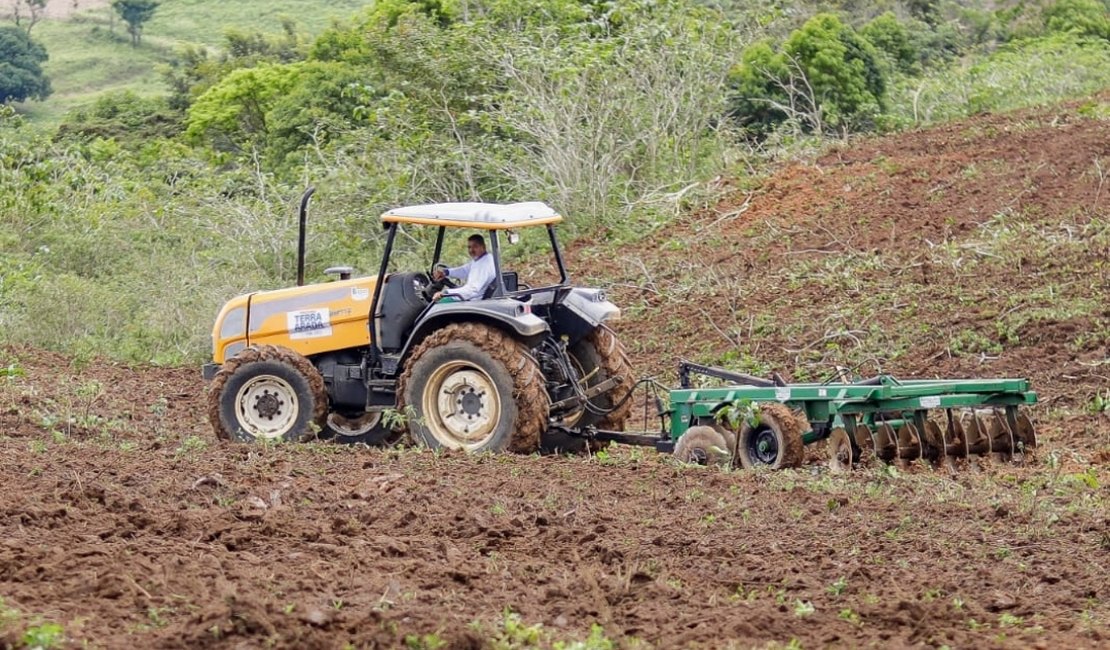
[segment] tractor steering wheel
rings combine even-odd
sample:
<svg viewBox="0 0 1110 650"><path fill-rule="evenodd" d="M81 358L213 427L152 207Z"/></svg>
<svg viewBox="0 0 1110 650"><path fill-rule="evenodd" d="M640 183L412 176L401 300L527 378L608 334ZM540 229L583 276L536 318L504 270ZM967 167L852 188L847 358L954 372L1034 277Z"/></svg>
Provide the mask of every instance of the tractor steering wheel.
<svg viewBox="0 0 1110 650"><path fill-rule="evenodd" d="M427 302L431 302L435 294L449 288L456 288L461 285L455 280L445 275L442 279L438 280L430 279L434 277L435 271L441 270L446 273L449 267L446 264L438 263L433 266L432 272L429 276L430 280L428 284L422 290L423 296Z"/></svg>

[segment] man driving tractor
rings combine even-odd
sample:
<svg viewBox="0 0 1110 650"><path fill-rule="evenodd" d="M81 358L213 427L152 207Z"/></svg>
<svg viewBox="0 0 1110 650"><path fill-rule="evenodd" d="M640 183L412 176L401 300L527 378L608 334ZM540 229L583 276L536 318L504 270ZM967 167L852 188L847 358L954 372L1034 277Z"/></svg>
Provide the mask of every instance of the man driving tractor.
<svg viewBox="0 0 1110 650"><path fill-rule="evenodd" d="M433 273L433 279L439 283L449 278L465 279L465 284L459 287L446 289L436 292L433 297L434 301L449 298L459 301L479 300L495 278L496 272L493 257L487 253L484 237L478 233L469 237L467 243L468 254L471 259L462 266L451 268L445 267L437 268Z"/></svg>

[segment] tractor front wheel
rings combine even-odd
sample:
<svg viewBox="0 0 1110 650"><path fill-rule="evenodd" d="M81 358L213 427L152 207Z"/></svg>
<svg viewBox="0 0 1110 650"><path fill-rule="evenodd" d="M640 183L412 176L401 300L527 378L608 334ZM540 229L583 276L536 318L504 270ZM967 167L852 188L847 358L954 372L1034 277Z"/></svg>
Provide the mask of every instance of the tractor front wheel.
<svg viewBox="0 0 1110 650"><path fill-rule="evenodd" d="M434 448L461 449L469 452L504 451L531 453L538 448L541 435L546 427L550 403L539 366L525 346L500 330L482 324L451 324L435 332L416 347L399 381L398 392L402 409L409 417L408 428L415 442Z"/></svg>
<svg viewBox="0 0 1110 650"><path fill-rule="evenodd" d="M326 389L322 376L309 360L292 350L276 346L264 345L247 348L226 362L214 378L208 392L208 416L218 438L248 443L260 441L301 441L315 437L323 425L328 405Z"/></svg>

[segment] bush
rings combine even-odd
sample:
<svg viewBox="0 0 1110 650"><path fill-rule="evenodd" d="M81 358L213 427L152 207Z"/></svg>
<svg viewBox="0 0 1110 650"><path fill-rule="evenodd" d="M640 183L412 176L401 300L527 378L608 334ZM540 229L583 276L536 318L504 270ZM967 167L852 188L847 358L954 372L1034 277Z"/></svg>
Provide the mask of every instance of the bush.
<svg viewBox="0 0 1110 650"><path fill-rule="evenodd" d="M735 97L732 114L752 130L765 133L769 127L787 120L796 120L811 132L865 130L884 107L886 80L879 57L873 45L834 15L825 13L816 15L788 37L777 53L767 41L754 44L744 52L741 62L731 77Z"/></svg>

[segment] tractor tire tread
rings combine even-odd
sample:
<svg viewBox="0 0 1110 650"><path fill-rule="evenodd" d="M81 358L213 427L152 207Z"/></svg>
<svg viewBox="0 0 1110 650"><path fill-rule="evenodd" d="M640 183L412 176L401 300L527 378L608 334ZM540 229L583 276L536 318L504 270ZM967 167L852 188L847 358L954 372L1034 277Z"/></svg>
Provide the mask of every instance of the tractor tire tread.
<svg viewBox="0 0 1110 650"><path fill-rule="evenodd" d="M310 360L298 353L285 347L270 345L255 345L244 349L231 358L226 360L209 385L207 393L207 411L209 421L217 437L222 440L233 440L231 433L225 426L220 416L221 406L220 402L221 394L226 384L242 366L252 363L270 361L281 363L294 369L304 377L314 398L314 411L309 421L315 423L321 430L325 423L329 406L326 386L322 376ZM301 438L306 439L315 437L316 433L304 433Z"/></svg>

